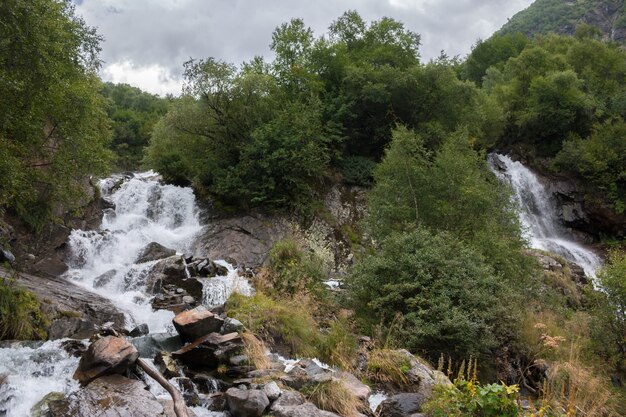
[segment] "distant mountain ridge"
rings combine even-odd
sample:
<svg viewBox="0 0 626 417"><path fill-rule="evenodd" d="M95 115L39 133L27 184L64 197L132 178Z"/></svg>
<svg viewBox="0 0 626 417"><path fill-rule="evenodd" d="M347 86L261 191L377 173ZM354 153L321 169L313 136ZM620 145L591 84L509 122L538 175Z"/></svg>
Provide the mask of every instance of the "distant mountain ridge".
<svg viewBox="0 0 626 417"><path fill-rule="evenodd" d="M586 23L599 29L607 39L619 42L626 42L626 9L624 0L537 0L531 6L515 15L500 29L499 34L503 34L515 32L521 32L529 36L537 34L546 34L552 32L560 34L573 35L578 25L582 23Z"/></svg>

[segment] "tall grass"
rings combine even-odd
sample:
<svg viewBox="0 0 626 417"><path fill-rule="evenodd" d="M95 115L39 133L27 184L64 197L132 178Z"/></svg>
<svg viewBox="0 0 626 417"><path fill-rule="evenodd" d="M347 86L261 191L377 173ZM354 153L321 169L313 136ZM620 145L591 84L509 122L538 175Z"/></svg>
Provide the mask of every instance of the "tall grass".
<svg viewBox="0 0 626 417"><path fill-rule="evenodd" d="M42 311L39 301L34 294L16 285L14 277L0 277L0 340L34 340L45 339L47 335L45 330L49 323L45 315Z"/></svg>

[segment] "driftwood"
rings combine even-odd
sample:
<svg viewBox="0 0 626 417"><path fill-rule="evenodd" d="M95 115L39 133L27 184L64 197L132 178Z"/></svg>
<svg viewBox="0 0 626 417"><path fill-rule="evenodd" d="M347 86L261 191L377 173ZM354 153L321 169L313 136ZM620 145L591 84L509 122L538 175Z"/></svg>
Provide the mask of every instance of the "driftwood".
<svg viewBox="0 0 626 417"><path fill-rule="evenodd" d="M158 382L172 397L174 406L174 411L177 417L190 417L182 395L179 390L169 383L161 374L142 359L138 357L136 364L147 374Z"/></svg>

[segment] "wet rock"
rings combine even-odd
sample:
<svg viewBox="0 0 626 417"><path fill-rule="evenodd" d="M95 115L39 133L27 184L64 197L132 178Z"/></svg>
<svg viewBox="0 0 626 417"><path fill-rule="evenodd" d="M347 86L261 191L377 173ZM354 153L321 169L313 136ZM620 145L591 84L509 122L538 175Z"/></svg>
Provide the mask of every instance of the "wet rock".
<svg viewBox="0 0 626 417"><path fill-rule="evenodd" d="M74 340L70 339L61 343L61 346L66 352L75 357L81 357L85 353L87 349L87 345L83 341L79 340Z"/></svg>
<svg viewBox="0 0 626 417"><path fill-rule="evenodd" d="M176 250L167 248L160 244L156 242L151 242L145 247L141 251L137 258L136 263L143 263L147 262L154 261L166 258L176 255Z"/></svg>
<svg viewBox="0 0 626 417"><path fill-rule="evenodd" d="M179 368L176 362L172 357L170 353L162 351L158 353L155 357L154 362L157 367L162 374L168 379L182 376L182 372Z"/></svg>
<svg viewBox="0 0 626 417"><path fill-rule="evenodd" d="M86 385L100 376L114 374L122 374L133 364L139 356L137 349L130 343L123 338L111 336L107 336L92 343L83 355L75 372L73 378L79 381L82 385Z"/></svg>
<svg viewBox="0 0 626 417"><path fill-rule="evenodd" d="M228 317L224 319L223 325L220 331L220 333L225 334L235 332L239 332L243 330L244 326L239 320L232 318Z"/></svg>
<svg viewBox="0 0 626 417"><path fill-rule="evenodd" d="M45 396L30 409L31 417L46 417L50 415L50 404L56 402L61 401L65 399L65 394L58 392L50 392Z"/></svg>
<svg viewBox="0 0 626 417"><path fill-rule="evenodd" d="M99 288L107 285L115 276L117 272L115 269L111 269L95 278L93 284L94 288Z"/></svg>
<svg viewBox="0 0 626 417"><path fill-rule="evenodd" d="M225 396L230 411L234 417L260 417L269 405L270 401L264 392L260 390L243 390L236 388L231 388L226 391Z"/></svg>
<svg viewBox="0 0 626 417"><path fill-rule="evenodd" d="M132 330L129 334L129 336L133 337L137 337L147 335L149 334L149 327L148 325L144 323L139 325Z"/></svg>
<svg viewBox="0 0 626 417"><path fill-rule="evenodd" d="M174 288L182 288L190 295L198 300L202 299L203 283L192 277L187 277L186 268L182 256L173 256L168 258L162 259L155 264L149 274L146 281L146 289L151 294L158 294L162 292L164 288L170 286Z"/></svg>
<svg viewBox="0 0 626 417"><path fill-rule="evenodd" d="M17 284L36 294L41 303L43 310L51 320L51 326L47 329L49 339L59 339L63 338L84 339L89 338L104 323L112 321L119 327L123 327L125 320L125 315L115 307L110 300L88 291L60 277L48 277L44 278L22 273L17 276ZM12 276L10 272L0 267L0 277Z"/></svg>
<svg viewBox="0 0 626 417"><path fill-rule="evenodd" d="M143 382L129 379L120 375L111 375L98 378L86 387L63 400L50 402L48 417L88 417L101 416L130 417L169 417L164 407L146 388Z"/></svg>
<svg viewBox="0 0 626 417"><path fill-rule="evenodd" d="M200 406L201 402L199 395L196 389L194 384L190 378L184 377L175 377L171 379L171 382L175 384L182 394L184 399L187 406Z"/></svg>
<svg viewBox="0 0 626 417"><path fill-rule="evenodd" d="M177 351L172 353L172 356L190 367L196 367L199 369L213 369L219 364L229 364L229 357L238 355L243 349L243 342L240 336L236 333L231 333L226 335L222 335L218 333L212 333L184 346Z"/></svg>
<svg viewBox="0 0 626 417"><path fill-rule="evenodd" d="M379 417L411 417L415 414L421 412L422 406L428 399L428 397L421 393L400 393L389 398L382 402L379 408Z"/></svg>
<svg viewBox="0 0 626 417"><path fill-rule="evenodd" d="M131 340L132 343L140 353L140 357L147 358L152 358L161 351L170 352L180 349L182 345L180 338L178 335L167 333L154 333L144 336L137 337Z"/></svg>
<svg viewBox="0 0 626 417"><path fill-rule="evenodd" d="M209 311L202 305L191 310L185 311L179 314L173 319L173 323L182 340L188 342L192 342L210 333L219 332L224 323L224 320Z"/></svg>

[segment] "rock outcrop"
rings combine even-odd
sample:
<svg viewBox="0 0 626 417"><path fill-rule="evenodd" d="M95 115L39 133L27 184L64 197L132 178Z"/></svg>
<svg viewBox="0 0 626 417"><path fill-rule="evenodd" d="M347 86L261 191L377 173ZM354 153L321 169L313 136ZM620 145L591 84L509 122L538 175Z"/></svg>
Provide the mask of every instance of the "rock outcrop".
<svg viewBox="0 0 626 417"><path fill-rule="evenodd" d="M79 339L88 338L103 325L108 322L112 322L120 328L124 326L125 320L124 314L115 307L110 300L88 291L60 277L50 277L44 278L21 273L17 277L17 284L37 295L44 311L52 323L47 330L50 339L72 338ZM0 268L0 277L8 277L12 274L5 269Z"/></svg>
<svg viewBox="0 0 626 417"><path fill-rule="evenodd" d="M61 400L49 402L48 417L84 417L105 416L128 417L174 417L173 411L168 412L166 407L149 392L143 382L127 378L121 375L110 375L99 378L73 395Z"/></svg>
<svg viewBox="0 0 626 417"><path fill-rule="evenodd" d="M147 262L154 261L166 258L176 255L176 251L173 249L167 248L160 244L156 242L152 242L142 249L137 258L136 263L143 263Z"/></svg>
<svg viewBox="0 0 626 417"><path fill-rule="evenodd" d="M173 323L182 340L185 342L192 342L210 333L218 333L224 324L224 320L209 311L202 305L191 310L185 311L179 314L173 319Z"/></svg>
<svg viewBox="0 0 626 417"><path fill-rule="evenodd" d="M130 343L121 337L107 336L92 343L83 355L75 372L73 378L79 381L82 385L86 385L97 378L105 375L118 374L123 374L136 361L139 356L137 349Z"/></svg>

